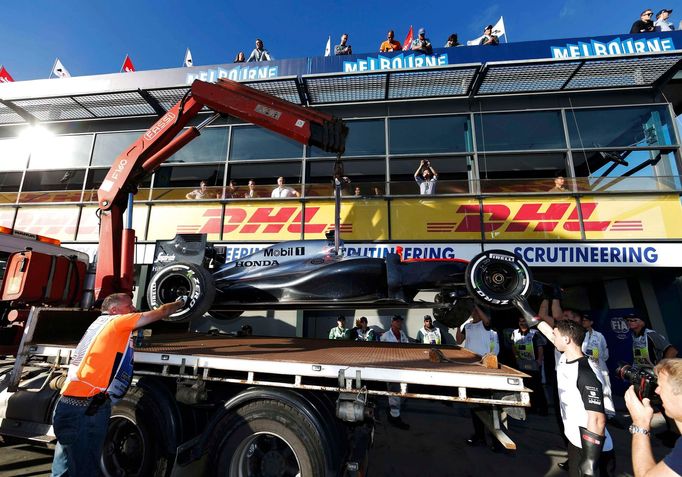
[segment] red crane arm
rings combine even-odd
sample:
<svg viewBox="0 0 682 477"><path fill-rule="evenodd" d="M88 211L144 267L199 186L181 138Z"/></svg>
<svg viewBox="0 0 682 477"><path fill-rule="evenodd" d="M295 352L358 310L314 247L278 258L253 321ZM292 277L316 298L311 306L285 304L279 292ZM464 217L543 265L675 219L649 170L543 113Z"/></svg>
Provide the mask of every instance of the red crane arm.
<svg viewBox="0 0 682 477"><path fill-rule="evenodd" d="M98 200L100 215L100 235L95 286L95 300L100 301L113 292L132 293L133 281L134 229L124 227L123 214L128 206L127 197L129 193L135 193L141 181L181 148L200 134L199 127L184 128L205 106L220 114L230 115L268 129L307 145L317 147L328 152L343 153L348 129L342 121L330 115L287 102L269 94L227 79L222 79L217 83L209 83L198 80L194 81L188 94L165 114L128 148L115 159L98 191Z"/></svg>

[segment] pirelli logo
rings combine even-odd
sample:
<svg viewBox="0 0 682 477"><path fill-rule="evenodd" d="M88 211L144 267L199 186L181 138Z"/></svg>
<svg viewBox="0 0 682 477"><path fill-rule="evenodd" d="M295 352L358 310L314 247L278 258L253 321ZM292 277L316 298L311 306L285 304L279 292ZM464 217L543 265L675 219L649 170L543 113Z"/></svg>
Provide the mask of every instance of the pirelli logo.
<svg viewBox="0 0 682 477"><path fill-rule="evenodd" d="M503 204L463 204L456 209L455 214L460 216L455 221L441 222L427 222L426 227L427 231L431 233L502 232L538 232L545 233L563 230L570 232L579 232L581 228L580 216L578 210L578 206L572 202L564 203L528 203L522 204L514 211L509 205ZM623 232L628 231L644 231L642 220L623 221L615 220L590 220L599 204L584 201L581 205L582 217L582 226L586 232L605 231Z"/></svg>

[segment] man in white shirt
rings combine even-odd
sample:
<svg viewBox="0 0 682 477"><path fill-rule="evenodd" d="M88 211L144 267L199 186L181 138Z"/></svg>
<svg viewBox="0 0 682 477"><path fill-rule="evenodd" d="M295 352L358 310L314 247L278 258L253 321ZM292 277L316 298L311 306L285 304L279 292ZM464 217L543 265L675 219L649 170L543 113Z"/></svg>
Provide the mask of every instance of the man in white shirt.
<svg viewBox="0 0 682 477"><path fill-rule="evenodd" d="M436 184L439 176L428 160L421 160L420 164L415 172L414 177L419 186L421 195L436 195Z"/></svg>
<svg viewBox="0 0 682 477"><path fill-rule="evenodd" d="M273 198L281 198L300 197L300 193L289 187L285 187L285 181L284 177L280 176L277 180L278 186L272 191L271 196Z"/></svg>
<svg viewBox="0 0 682 477"><path fill-rule="evenodd" d="M497 356L499 352L499 339L496 331L490 328L491 323L491 319L481 308L476 305L470 318L461 325L456 331L456 340L458 344L462 344L467 349L482 356L486 354L493 354ZM485 428L483 423L479 417L473 412L471 413L474 432L472 436L465 441L467 445L472 446L485 445ZM491 450L495 451L502 450L498 442L493 439L491 447Z"/></svg>
<svg viewBox="0 0 682 477"><path fill-rule="evenodd" d="M390 329L382 335L380 341L390 343L409 343L409 339L406 334L402 331L403 317L400 315L393 315ZM388 398L389 404L389 410L388 417L389 423L402 430L409 430L411 426L403 421L400 414L400 410L403 398L391 396ZM388 390L392 392L400 392L400 383L387 383Z"/></svg>

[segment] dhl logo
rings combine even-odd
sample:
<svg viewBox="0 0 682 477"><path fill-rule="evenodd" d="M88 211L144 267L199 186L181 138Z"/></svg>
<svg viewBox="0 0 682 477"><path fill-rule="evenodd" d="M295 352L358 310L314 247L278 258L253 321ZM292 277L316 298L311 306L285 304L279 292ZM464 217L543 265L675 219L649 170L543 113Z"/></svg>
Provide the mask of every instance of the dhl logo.
<svg viewBox="0 0 682 477"><path fill-rule="evenodd" d="M578 207L574 202L569 203L530 203L522 204L514 214L510 206L503 204L485 204L481 206L474 204L468 204L460 205L454 213L464 216L458 221L454 222L428 222L426 226L428 232L442 233L491 232L554 232L559 228L571 232L580 232L581 224ZM599 204L585 202L580 205L582 216L582 226L586 232L605 231L644 231L641 220L628 221L610 220L605 221L589 220Z"/></svg>
<svg viewBox="0 0 682 477"><path fill-rule="evenodd" d="M209 219L202 224L196 225L178 225L178 231L184 233L194 233L219 234L222 228L223 234L235 233L240 234L256 234L260 233L271 234L286 232L297 234L303 233L310 234L320 234L333 228L334 224L324 223L314 219L321 207L306 207L303 212L300 207L260 207L255 209L248 209L236 207L226 207L224 222L221 223L221 208L207 209L202 216ZM352 233L352 224L346 223L341 225L341 232Z"/></svg>

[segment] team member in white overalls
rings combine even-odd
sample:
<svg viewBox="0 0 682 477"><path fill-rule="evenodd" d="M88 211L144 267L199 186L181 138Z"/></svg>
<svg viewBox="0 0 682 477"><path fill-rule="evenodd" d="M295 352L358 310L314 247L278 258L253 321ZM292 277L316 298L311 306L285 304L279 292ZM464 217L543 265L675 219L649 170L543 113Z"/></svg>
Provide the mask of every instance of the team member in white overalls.
<svg viewBox="0 0 682 477"><path fill-rule="evenodd" d="M597 365L601 372L603 379L602 381L603 385L604 405L607 416L611 417L615 416L615 410L612 397L611 386L608 368L606 362L609 357L608 347L604 335L593 329L593 321L588 314L584 314L582 318L582 324L586 331L585 337L582 346L582 350L585 355Z"/></svg>

